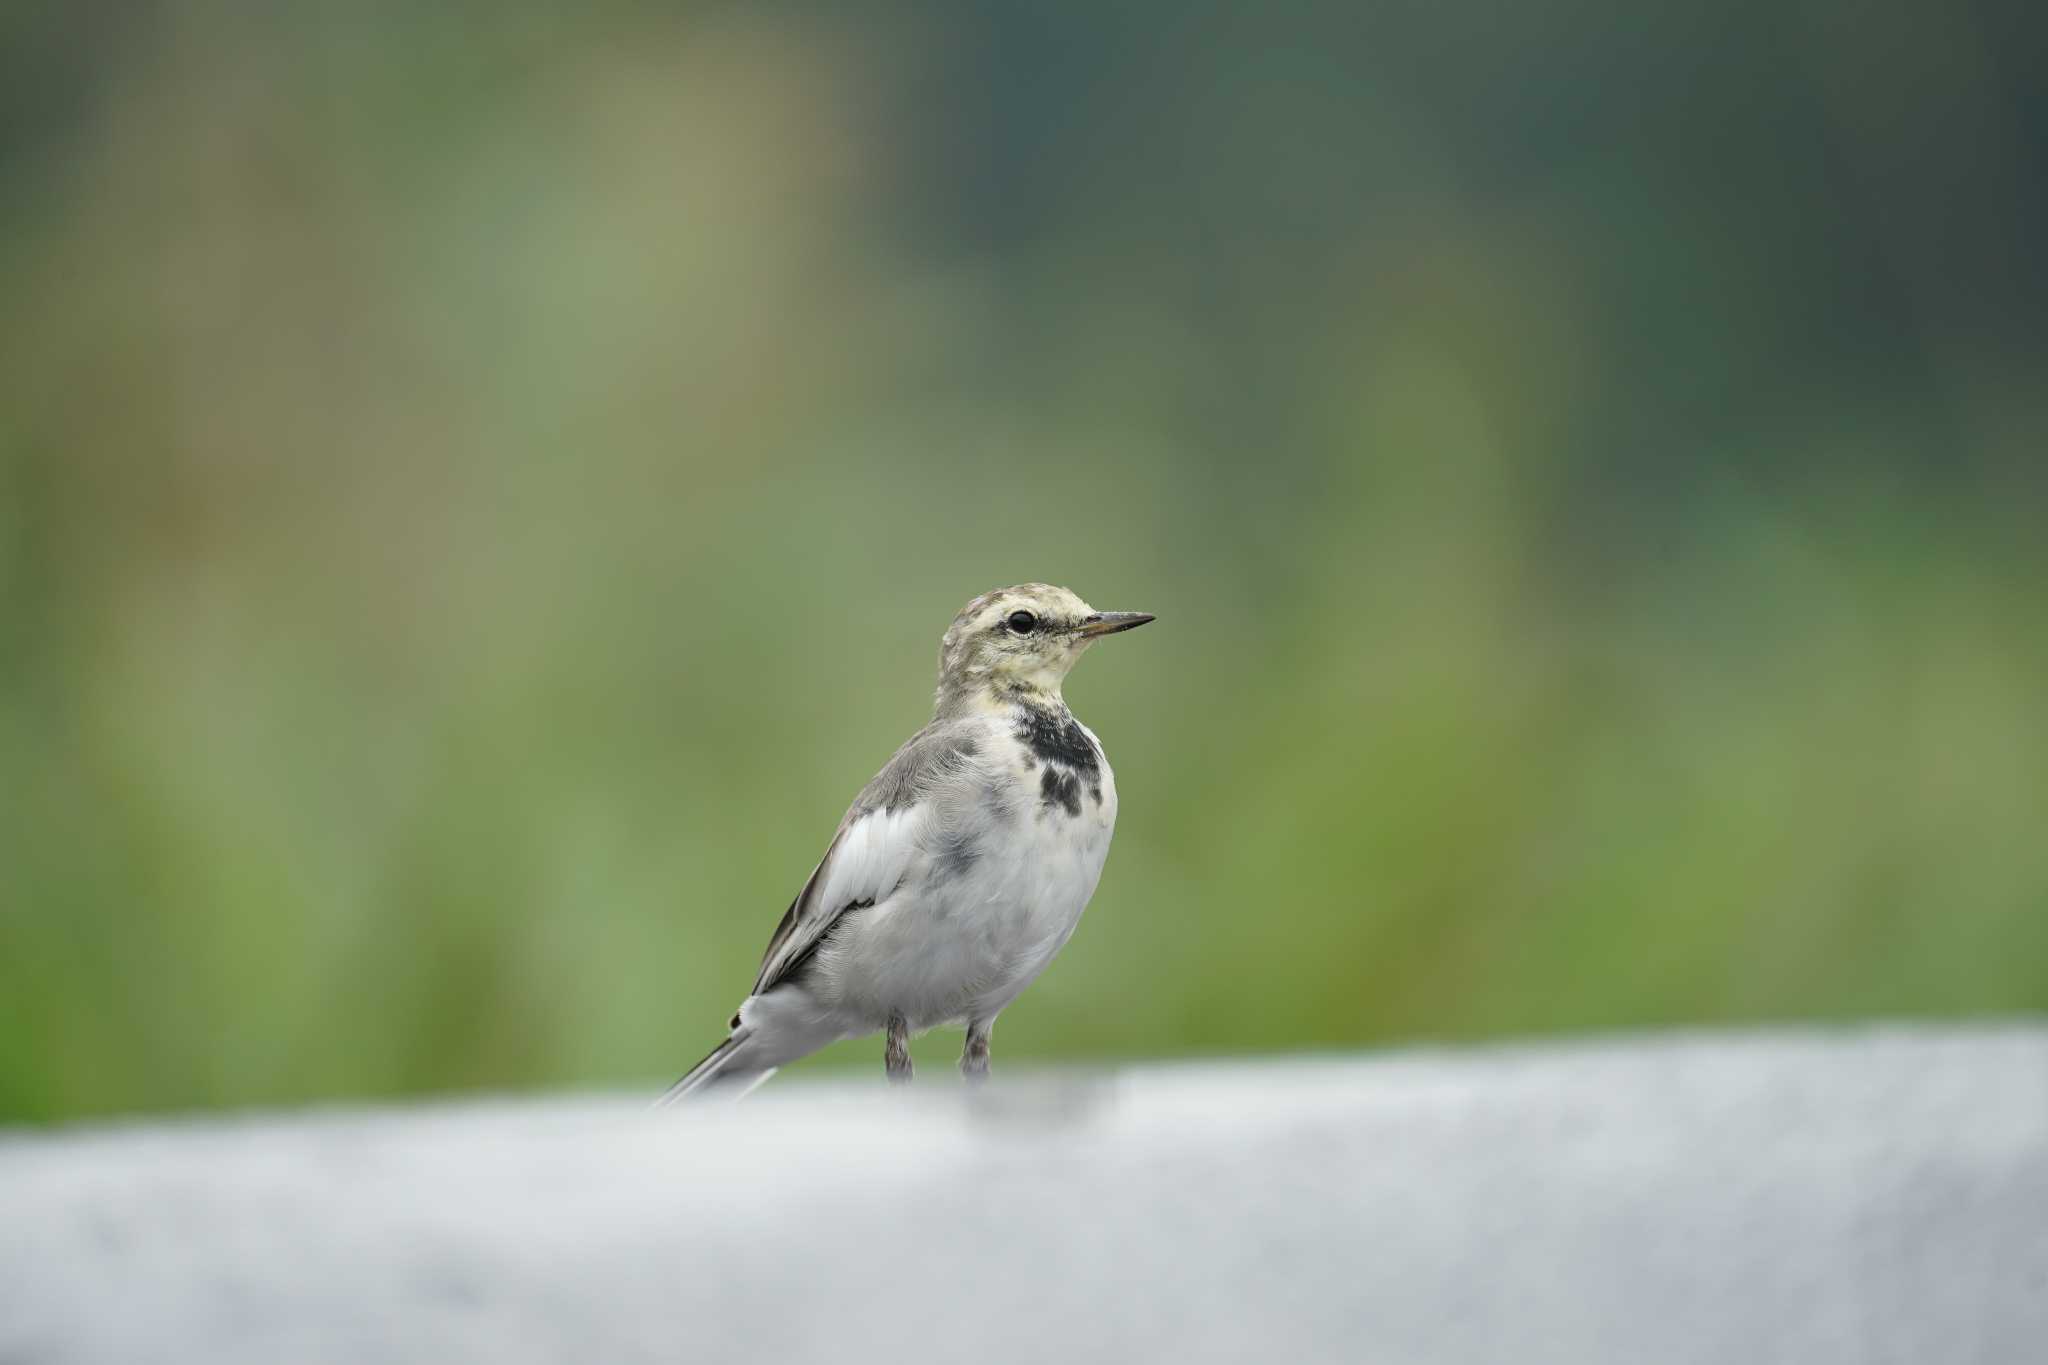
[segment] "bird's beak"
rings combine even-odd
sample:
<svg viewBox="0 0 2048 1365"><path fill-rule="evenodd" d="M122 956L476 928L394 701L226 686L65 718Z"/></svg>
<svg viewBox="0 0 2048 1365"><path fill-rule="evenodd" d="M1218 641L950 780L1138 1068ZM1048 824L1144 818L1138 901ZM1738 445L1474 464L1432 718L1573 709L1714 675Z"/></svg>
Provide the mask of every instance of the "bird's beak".
<svg viewBox="0 0 2048 1365"><path fill-rule="evenodd" d="M1083 618L1078 632L1081 637L1090 638L1111 634L1136 628L1154 620L1153 614L1137 612L1103 612Z"/></svg>

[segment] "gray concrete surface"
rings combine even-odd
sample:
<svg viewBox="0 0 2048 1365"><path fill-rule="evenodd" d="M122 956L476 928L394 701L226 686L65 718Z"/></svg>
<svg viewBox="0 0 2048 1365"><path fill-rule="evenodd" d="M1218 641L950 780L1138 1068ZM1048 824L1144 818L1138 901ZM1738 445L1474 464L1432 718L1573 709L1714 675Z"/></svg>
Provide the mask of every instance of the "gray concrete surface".
<svg viewBox="0 0 2048 1365"><path fill-rule="evenodd" d="M1732 1036L1173 1067L1010 1080L972 1104L934 1067L907 1097L864 1083L782 1082L737 1107L649 1114L636 1096L136 1126L0 1137L0 1362L738 1361L761 1360L1560 1362L2027 1362L2048 1360L2048 1028L2010 1028Z"/></svg>

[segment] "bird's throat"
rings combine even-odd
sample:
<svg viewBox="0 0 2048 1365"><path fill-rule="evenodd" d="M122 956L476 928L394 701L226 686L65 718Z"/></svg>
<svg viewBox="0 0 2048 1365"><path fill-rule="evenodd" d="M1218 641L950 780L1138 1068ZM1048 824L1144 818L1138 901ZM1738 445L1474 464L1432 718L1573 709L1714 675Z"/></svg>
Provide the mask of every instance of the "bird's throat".
<svg viewBox="0 0 2048 1365"><path fill-rule="evenodd" d="M1048 686L1035 680L999 675L983 675L968 679L962 686L940 689L935 708L935 718L943 719L975 714L1006 714L1020 707L1064 713L1066 708L1058 683Z"/></svg>

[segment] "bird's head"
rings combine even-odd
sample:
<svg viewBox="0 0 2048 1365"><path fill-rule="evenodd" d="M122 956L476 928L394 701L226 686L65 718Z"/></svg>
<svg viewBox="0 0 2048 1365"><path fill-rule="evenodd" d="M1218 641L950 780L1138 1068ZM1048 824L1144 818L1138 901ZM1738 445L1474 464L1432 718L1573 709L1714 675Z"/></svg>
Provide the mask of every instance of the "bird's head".
<svg viewBox="0 0 2048 1365"><path fill-rule="evenodd" d="M1155 619L1149 613L1097 611L1069 589L1042 583L1029 583L984 593L962 607L943 637L940 651L937 708L940 715L957 714L980 707L1036 698L1058 699L1062 680L1088 646L1101 637L1134 628Z"/></svg>

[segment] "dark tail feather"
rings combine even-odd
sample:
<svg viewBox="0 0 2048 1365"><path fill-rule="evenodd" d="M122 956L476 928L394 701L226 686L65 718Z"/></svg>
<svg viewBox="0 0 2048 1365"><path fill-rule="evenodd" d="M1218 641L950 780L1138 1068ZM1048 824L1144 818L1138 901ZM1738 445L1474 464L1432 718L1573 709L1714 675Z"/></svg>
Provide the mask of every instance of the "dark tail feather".
<svg viewBox="0 0 2048 1365"><path fill-rule="evenodd" d="M714 1087L721 1093L737 1099L772 1076L777 1068L748 1066L740 1054L749 1035L742 1031L728 1038L671 1086L655 1103L654 1107L666 1107Z"/></svg>

